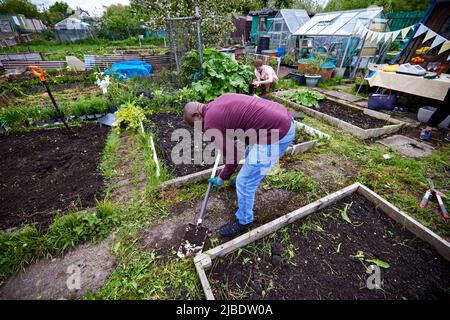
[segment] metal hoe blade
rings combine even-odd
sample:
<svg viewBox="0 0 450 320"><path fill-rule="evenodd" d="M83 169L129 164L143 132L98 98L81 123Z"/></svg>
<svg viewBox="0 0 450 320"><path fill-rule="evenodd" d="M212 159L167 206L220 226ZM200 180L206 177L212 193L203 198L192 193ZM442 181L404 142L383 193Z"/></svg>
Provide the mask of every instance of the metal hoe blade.
<svg viewBox="0 0 450 320"><path fill-rule="evenodd" d="M183 258L192 256L201 251L202 251L208 235L208 229L200 225L195 225L190 223L187 227L185 235L179 248L177 253L178 257Z"/></svg>

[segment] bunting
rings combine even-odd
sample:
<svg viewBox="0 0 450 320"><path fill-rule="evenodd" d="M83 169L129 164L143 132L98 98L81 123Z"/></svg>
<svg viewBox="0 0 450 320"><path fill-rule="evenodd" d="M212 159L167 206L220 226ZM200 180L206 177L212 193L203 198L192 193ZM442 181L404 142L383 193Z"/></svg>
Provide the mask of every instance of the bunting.
<svg viewBox="0 0 450 320"><path fill-rule="evenodd" d="M446 41L447 40L443 37L437 34L436 33L436 37L433 42L431 46L430 45L430 50L440 45Z"/></svg>
<svg viewBox="0 0 450 320"><path fill-rule="evenodd" d="M440 54L450 49L450 41L446 40L442 45L438 53L439 54Z"/></svg>

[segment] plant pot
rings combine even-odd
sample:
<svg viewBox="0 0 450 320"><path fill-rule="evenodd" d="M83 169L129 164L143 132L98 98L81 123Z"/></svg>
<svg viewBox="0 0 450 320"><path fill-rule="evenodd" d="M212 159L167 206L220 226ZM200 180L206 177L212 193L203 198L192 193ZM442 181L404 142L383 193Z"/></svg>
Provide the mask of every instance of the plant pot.
<svg viewBox="0 0 450 320"><path fill-rule="evenodd" d="M319 81L322 77L321 75L305 75L306 81L306 85L309 87L315 87Z"/></svg>
<svg viewBox="0 0 450 320"><path fill-rule="evenodd" d="M294 73L296 72L291 72L289 75L291 79L292 79L299 85L305 85L306 83L306 79L304 74Z"/></svg>
<svg viewBox="0 0 450 320"><path fill-rule="evenodd" d="M323 82L328 80L331 79L333 73L333 69L329 68L322 68L321 73L322 77L321 81L323 81Z"/></svg>

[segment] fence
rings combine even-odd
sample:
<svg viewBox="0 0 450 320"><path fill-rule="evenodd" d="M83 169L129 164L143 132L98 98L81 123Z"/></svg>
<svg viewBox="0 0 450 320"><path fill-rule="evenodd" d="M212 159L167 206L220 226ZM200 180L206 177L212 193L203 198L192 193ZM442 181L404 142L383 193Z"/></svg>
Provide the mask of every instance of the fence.
<svg viewBox="0 0 450 320"><path fill-rule="evenodd" d="M142 54L136 53L134 54L112 55L84 55L84 59L87 70L91 70L97 67L102 71L110 66L114 63L124 61L139 60L144 61L152 65L155 70L159 70L163 68L167 68L170 64L170 55L158 55Z"/></svg>
<svg viewBox="0 0 450 320"><path fill-rule="evenodd" d="M418 22L422 19L426 12L422 11L414 11L412 12L397 12L389 13L385 16L389 19L389 25L391 30L399 30L412 25Z"/></svg>

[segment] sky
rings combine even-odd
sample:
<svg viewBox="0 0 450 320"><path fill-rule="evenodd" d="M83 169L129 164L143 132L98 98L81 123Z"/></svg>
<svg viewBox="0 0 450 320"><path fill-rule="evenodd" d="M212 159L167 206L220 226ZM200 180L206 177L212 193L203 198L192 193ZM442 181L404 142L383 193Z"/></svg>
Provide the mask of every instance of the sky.
<svg viewBox="0 0 450 320"><path fill-rule="evenodd" d="M130 0L87 0L89 1L83 0L64 0L62 1L67 2L72 9L76 9L77 6L87 11L92 15L97 16L101 16L103 6L108 6L114 4L124 4L128 5ZM31 2L37 5L40 10L42 6L48 7L57 0L31 0Z"/></svg>

